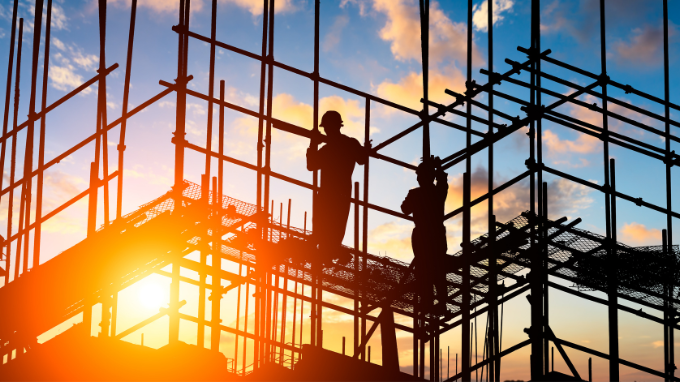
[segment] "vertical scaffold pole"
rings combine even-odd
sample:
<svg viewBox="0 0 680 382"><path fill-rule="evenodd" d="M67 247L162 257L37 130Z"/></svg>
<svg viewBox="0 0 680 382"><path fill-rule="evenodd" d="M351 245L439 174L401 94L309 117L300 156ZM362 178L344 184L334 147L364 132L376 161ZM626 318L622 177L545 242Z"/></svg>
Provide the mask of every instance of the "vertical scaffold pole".
<svg viewBox="0 0 680 382"><path fill-rule="evenodd" d="M11 92L12 78L15 48L16 34L17 24L16 26L19 0L15 0L13 5L12 22L11 26L12 30L10 34L10 47L7 71L6 90L3 119L3 131L2 136L6 137L8 130L9 113L11 102ZM6 151L6 145L7 139L3 139L0 154L0 190L2 190L4 179L4 174ZM7 274L9 275L9 266L6 267ZM5 283L9 282L9 277L6 277Z"/></svg>
<svg viewBox="0 0 680 382"><path fill-rule="evenodd" d="M130 27L128 39L128 43L126 61L126 69L123 95L122 114L119 143L117 147L118 151L118 169L117 190L116 219L120 218L122 214L122 199L123 185L124 163L125 141L127 121L128 105L130 83L132 58L136 17L137 0L132 0L130 18Z"/></svg>
<svg viewBox="0 0 680 382"><path fill-rule="evenodd" d="M619 381L619 358L618 325L617 293L615 262L617 258L614 239L616 230L615 221L612 221L612 212L611 207L612 193L610 189L609 144L607 106L607 85L608 79L606 61L606 43L605 4L604 0L600 0L599 4L600 18L600 49L601 71L600 84L602 91L602 116L603 132L602 136L603 142L604 179L606 227L606 237L608 244L609 271L608 280L608 313L609 329L608 333L609 339L609 380L615 382Z"/></svg>
<svg viewBox="0 0 680 382"><path fill-rule="evenodd" d="M665 167L666 189L666 210L667 208L666 221L667 238L664 242L667 246L668 251L674 254L672 241L673 235L672 212L672 163L670 159L672 157L670 133L670 109L669 105L670 101L669 51L668 42L669 37L668 16L668 0L663 0L663 17L664 39L664 91L665 141L664 139L666 158ZM673 378L675 373L674 352L674 329L670 326L668 329L669 352L667 361L668 367L668 373L669 380ZM675 286L671 284L668 288L671 295L674 295ZM675 319L675 315L670 318Z"/></svg>
<svg viewBox="0 0 680 382"><path fill-rule="evenodd" d="M40 260L42 217L43 185L44 177L44 171L40 170L37 177L36 215L35 220L33 259L32 267L38 267ZM51 34L51 26L52 0L48 0L46 20L45 47L43 69L43 79L41 95L41 111L45 110L47 106L47 86L49 75L49 61ZM45 151L46 115L42 115L41 121L39 139L38 169L42 169L44 163Z"/></svg>
<svg viewBox="0 0 680 382"><path fill-rule="evenodd" d="M179 24L178 61L178 73L176 81L177 86L176 119L176 128L173 139L175 146L174 188L175 196L175 208L181 208L182 202L182 192L184 180L184 148L185 142L186 102L187 69L188 35L190 8L190 0L180 0L179 9ZM169 337L169 341L172 345L179 340L179 317L178 313L180 284L179 278L180 274L179 267L179 262L172 263L172 281L170 287L170 296Z"/></svg>
<svg viewBox="0 0 680 382"><path fill-rule="evenodd" d="M463 212L462 243L464 262L462 269L461 294L462 294L461 308L461 347L462 351L461 358L462 365L461 370L461 381L468 382L471 380L470 366L470 333L470 292L469 288L470 278L470 240L471 208L470 204L471 194L470 190L471 160L470 156L468 155L465 162L465 172L463 176L464 181L463 186ZM473 23L472 19L473 11L473 0L468 0L467 19L467 80L466 85L468 89L472 89L472 47ZM471 144L472 114L471 104L469 101L466 106L466 148L468 151Z"/></svg>
<svg viewBox="0 0 680 382"><path fill-rule="evenodd" d="M15 181L16 163L17 135L13 133L12 138L12 152L10 166L10 184L8 208L7 230L6 253L9 259L11 256L11 246L12 240L8 240L12 235L12 230L14 198L14 187L10 187ZM23 18L19 19L19 32L17 49L16 72L13 111L13 130L17 130L17 124L20 95L20 82L23 33ZM17 279L19 275L20 261L20 253L16 251L14 265L14 275L13 280ZM7 269L8 275L10 272L9 265Z"/></svg>
<svg viewBox="0 0 680 382"><path fill-rule="evenodd" d="M497 281L496 256L494 252L495 236L496 229L495 224L493 188L494 190L494 146L493 144L488 147L488 207L487 211L489 239L488 243L489 263L489 294L488 323L489 327L488 332L489 337L488 356L490 362L488 366L487 377L491 382L495 381L496 375L497 361L494 357L498 352L498 343L496 335L497 319ZM487 1L488 65L489 72L493 72L493 1ZM490 136L493 132L494 107L493 82L489 80L490 84L490 90L488 94L488 133Z"/></svg>
<svg viewBox="0 0 680 382"><path fill-rule="evenodd" d="M532 380L540 380L544 373L544 343L543 334L544 330L543 293L543 284L542 233L543 223L542 219L543 213L543 193L539 189L538 196L538 236L534 231L536 224L532 224L532 254L530 279L531 301L531 327L530 334L531 346L530 367ZM536 55L540 48L538 43L540 39L539 33L540 27L539 17L540 13L540 1L534 0L532 4L531 42L532 54ZM537 59L532 63L533 73L531 80L532 84L531 101L534 113L538 112L536 109L541 107L540 76L536 74L539 63ZM541 158L542 149L540 137L541 132L537 131L540 127L540 118L530 126L530 134L532 141L535 133L537 141L536 145L532 149L531 155L533 156L533 149L537 151L539 162ZM542 188L542 174L538 170L538 185ZM532 183L535 178L532 170ZM534 183L531 187L533 193L534 187ZM538 246L535 245L538 237ZM532 198L532 208L534 203Z"/></svg>
<svg viewBox="0 0 680 382"><path fill-rule="evenodd" d="M269 4L268 0L263 0L263 22L261 54L263 58L260 70L260 88L259 111L260 116L264 115L265 95L265 85L267 78L267 62L266 57L268 41L269 15ZM261 315L262 305L262 283L264 279L259 271L257 273L257 282L255 285L255 300L254 357L253 366L255 370L258 367L262 349L262 343L260 340L262 330L261 323L262 319ZM257 163L257 196L256 203L258 212L262 209L263 203L263 187L262 183L263 171L263 150L264 146L263 139L264 132L263 131L264 119L260 117L258 121ZM265 235L261 225L257 225L261 236ZM243 371L245 374L245 356ZM244 347L246 342L244 339Z"/></svg>
<svg viewBox="0 0 680 382"><path fill-rule="evenodd" d="M359 274L359 289L361 298L359 307L364 308L364 302L362 290L363 282L365 275L367 260L366 256L367 252L368 238L368 222L369 182L370 155L364 165L363 188L363 200L364 204L363 208L362 235L362 252L364 255L361 260ZM370 98L365 98L365 115L364 138L364 148L369 149L371 145L370 140L371 103ZM360 343L365 344L366 330L366 319L362 314L361 323ZM361 349L361 360L365 360L366 348Z"/></svg>

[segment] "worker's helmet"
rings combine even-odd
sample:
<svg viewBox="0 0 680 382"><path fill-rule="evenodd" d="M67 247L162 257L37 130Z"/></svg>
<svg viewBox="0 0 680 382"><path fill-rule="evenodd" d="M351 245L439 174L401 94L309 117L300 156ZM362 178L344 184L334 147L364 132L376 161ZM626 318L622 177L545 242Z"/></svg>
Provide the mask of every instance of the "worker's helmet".
<svg viewBox="0 0 680 382"><path fill-rule="evenodd" d="M441 165L441 160L437 157L431 156L428 158L422 158L422 162L417 166L416 170L416 174L430 175L434 175L436 171Z"/></svg>
<svg viewBox="0 0 680 382"><path fill-rule="evenodd" d="M331 110L325 113L322 117L320 125L322 127L332 127L336 126L343 127L343 121L340 114L337 111Z"/></svg>

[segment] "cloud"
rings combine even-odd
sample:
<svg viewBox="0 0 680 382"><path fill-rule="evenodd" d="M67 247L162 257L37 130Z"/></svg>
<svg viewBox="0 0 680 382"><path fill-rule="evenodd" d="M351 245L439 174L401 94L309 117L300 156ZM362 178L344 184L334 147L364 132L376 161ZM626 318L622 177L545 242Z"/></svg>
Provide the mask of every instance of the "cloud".
<svg viewBox="0 0 680 382"><path fill-rule="evenodd" d="M78 194L87 187L88 183L85 179L57 170L53 170L45 173L43 184L44 189L43 194L44 195L42 212L43 216L58 207ZM76 233L84 233L86 229L86 221L83 217L84 210L81 210L86 204L80 203L60 213L51 218L43 224L42 228L45 232L69 234ZM80 211L73 210L73 208L80 209ZM32 215L35 216L35 210Z"/></svg>
<svg viewBox="0 0 680 382"><path fill-rule="evenodd" d="M84 53L80 47L74 43L69 44L63 42L56 37L52 37L51 44L56 48L53 52L50 65L49 77L52 87L58 90L69 91L81 85L84 81L82 75L78 73L78 69L88 72L95 73L99 65L99 59L97 55ZM93 87L89 87L81 93L88 94L92 91Z"/></svg>
<svg viewBox="0 0 680 382"><path fill-rule="evenodd" d="M138 0L137 6L140 8L148 8L156 12L165 13L178 12L179 6L179 2L176 0ZM200 11L203 7L203 0L191 0L191 12ZM115 5L129 7L131 3L131 0L108 0L108 3ZM97 7L96 0L93 0L93 6Z"/></svg>
<svg viewBox="0 0 680 382"><path fill-rule="evenodd" d="M368 243L369 241L369 251L372 253L390 257L405 261L410 261L413 257L411 242L411 234L413 227L412 223L407 223L400 221L392 221L378 226L369 232Z"/></svg>
<svg viewBox="0 0 680 382"><path fill-rule="evenodd" d="M329 31L325 37L322 46L323 51L326 52L333 50L337 46L340 41L340 37L343 30L347 25L349 21L349 17L345 15L338 15L333 24L330 28Z"/></svg>
<svg viewBox="0 0 680 382"><path fill-rule="evenodd" d="M600 140L597 138L590 135L582 134L575 140L563 140L556 134L549 130L545 130L543 134L543 142L548 150L547 152L548 156L555 157L559 154L561 156L573 154L589 154L597 152L601 150Z"/></svg>
<svg viewBox="0 0 680 382"><path fill-rule="evenodd" d="M343 9L349 4L350 4L354 5L358 7L360 12L360 16L364 16L368 13L366 13L366 8L367 2L364 0L342 0L339 6L339 7Z"/></svg>
<svg viewBox="0 0 680 382"><path fill-rule="evenodd" d="M373 0L373 6L374 10L387 16L387 21L379 33L380 38L391 43L391 50L395 58L400 61L414 60L421 62L421 43L419 10L414 0ZM430 9L429 42L430 63L436 65L446 60L457 61L461 63L466 62L467 48L467 28L465 23L455 23L440 9L438 2L432 2ZM473 60L478 66L484 62L477 48L473 43Z"/></svg>
<svg viewBox="0 0 680 382"><path fill-rule="evenodd" d="M51 25L52 31L57 30L68 30L68 20L62 8L58 4L53 2L52 6ZM19 8L25 8L30 13L30 17L24 19L24 33L32 33L34 29L34 25L33 21L35 17L35 0L29 0L28 2L19 4ZM47 9L47 2L44 2L42 16L42 29L45 30ZM9 16L8 20L11 20L11 12L8 8L7 15ZM2 9L0 9L0 15L2 15Z"/></svg>
<svg viewBox="0 0 680 382"><path fill-rule="evenodd" d="M364 124L365 112L363 104L357 100L345 99L339 96L330 96L319 99L319 120L327 110L334 110L339 112L343 119L344 125L342 133L363 142L364 134ZM299 101L292 95L286 93L282 93L275 96L272 103L272 114L274 118L311 130L313 126L313 106ZM274 150L285 150L285 157L292 159L302 158L309 142L274 129L273 136L275 141L285 139L286 145L274 144ZM236 120L233 125L240 136L251 138L257 135L258 124L256 119L249 117L241 117ZM230 142L230 146L234 149L233 153L245 154L247 150L251 150L247 145ZM380 130L372 126L369 132L374 133Z"/></svg>
<svg viewBox="0 0 680 382"><path fill-rule="evenodd" d="M621 235L620 240L628 244L637 245L657 245L661 243L662 234L660 229L652 228L647 228L645 225L634 222L630 223L625 223L620 231Z"/></svg>
<svg viewBox="0 0 680 382"><path fill-rule="evenodd" d="M422 110L422 104L420 100L423 94L423 80L422 73L411 72L395 83L388 79L379 84L376 88L377 95L393 102L418 110ZM460 92L464 91L465 87L465 76L457 67L450 67L443 72L436 70L429 71L429 94L432 101L443 103L448 103L452 102L452 97L444 93L445 88ZM396 110L389 107L384 107L383 111L388 114Z"/></svg>
<svg viewBox="0 0 680 382"><path fill-rule="evenodd" d="M413 224L401 221L394 221L380 225L369 232L369 250L373 253L387 254L391 257L406 261L410 261L413 257L410 237ZM548 183L550 218L555 218L565 216L572 218L591 206L593 199L589 196L591 189L585 186L571 182L565 179L555 179ZM525 180L494 196L494 212L498 222L506 222L514 218L523 212L529 210L530 194L529 181ZM449 178L449 190L446 202L446 212L453 210L462 205L463 179L462 173ZM472 237L475 238L487 232L487 203L485 202L472 208L471 227ZM461 214L446 222L448 245L448 253L456 253L460 248ZM488 188L488 174L486 168L478 167L471 175L471 194L473 200L487 192ZM497 175L494 183L496 187L508 180Z"/></svg>
<svg viewBox="0 0 680 382"><path fill-rule="evenodd" d="M52 87L58 90L65 91L69 91L74 89L84 83L82 76L75 73L74 71L74 67L70 65L64 66L59 66L53 64L50 69L49 73L49 77ZM91 86L82 91L83 94L88 94L93 91Z"/></svg>
<svg viewBox="0 0 680 382"><path fill-rule="evenodd" d="M455 23L440 9L438 2L432 2L430 8L429 43L429 91L430 99L436 102L446 103L452 99L443 92L447 88L458 91L464 90L465 77L455 63L466 63L467 51L467 28L465 23ZM373 0L373 9L387 17L385 24L379 31L380 38L390 42L392 55L399 61L415 61L420 63L422 58L421 53L420 20L418 6L414 0ZM423 94L422 83L422 73L411 71L398 80L386 79L376 86L375 90L379 96L417 110L423 109L420 100ZM473 62L477 65L482 65L484 61L474 43L472 47ZM390 113L391 109L382 107L383 112Z"/></svg>
<svg viewBox="0 0 680 382"><path fill-rule="evenodd" d="M254 16L260 16L263 12L263 0L220 0L221 4L222 3L232 4L244 8L250 12ZM276 0L275 5L275 13L291 12L296 10L298 8L293 4L293 0Z"/></svg>
<svg viewBox="0 0 680 382"><path fill-rule="evenodd" d="M551 217L576 215L581 210L588 208L594 201L588 196L592 190L588 187L558 177L548 183L549 209ZM524 211L529 210L530 194L529 181L526 179L494 196L494 212L499 222L505 222L517 216ZM487 193L488 189L488 173L485 168L479 167L471 173L471 196L473 200L478 197ZM459 174L449 182L449 192L446 203L447 211L457 208L462 205L463 175ZM472 224L486 227L486 208L482 209L473 209ZM500 185L509 179L496 175L494 179L494 188Z"/></svg>
<svg viewBox="0 0 680 382"><path fill-rule="evenodd" d="M630 66L658 65L662 63L663 53L663 29L662 25L651 26L650 24L643 27L633 29L630 37L628 41L619 41L613 44L614 57L617 63ZM669 35L673 35L675 30L672 26L669 30Z"/></svg>
<svg viewBox="0 0 680 382"><path fill-rule="evenodd" d="M488 29L488 0L485 0L483 3L474 5L473 10L473 23L475 30L486 32ZM493 10L492 23L495 25L504 19L503 13L511 10L514 4L513 0L493 0Z"/></svg>
<svg viewBox="0 0 680 382"><path fill-rule="evenodd" d="M555 0L543 8L541 15L541 33L565 33L575 39L580 43L597 44L599 47L599 23L600 13L598 0L565 1ZM615 29L617 26L643 24L640 22L659 11L654 2L635 0L616 0L615 5L611 4L606 7L607 19L607 28Z"/></svg>
<svg viewBox="0 0 680 382"><path fill-rule="evenodd" d="M567 114L582 121L601 128L603 124L603 118L601 113L584 107L570 103L565 107L569 108ZM620 105L608 103L607 109L611 112L651 127L662 128L658 121ZM639 136L644 136L645 132L618 119L608 117L608 129L624 134L635 134ZM601 100L591 95L579 96L579 100L589 105L596 104L601 108ZM632 105L632 102L621 98L617 98L621 101ZM634 106L647 110L644 105L638 104Z"/></svg>

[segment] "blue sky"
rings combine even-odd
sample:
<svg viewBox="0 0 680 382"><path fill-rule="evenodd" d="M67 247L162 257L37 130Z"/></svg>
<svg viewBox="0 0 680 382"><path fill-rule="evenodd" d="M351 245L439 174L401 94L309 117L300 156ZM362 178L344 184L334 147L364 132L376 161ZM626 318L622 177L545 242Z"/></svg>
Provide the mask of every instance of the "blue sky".
<svg viewBox="0 0 680 382"><path fill-rule="evenodd" d="M321 2L320 73L323 77L417 110L421 108L422 85L418 13L416 0L346 0ZM608 75L614 80L663 98L662 1L607 0L606 38ZM174 113L175 97L171 94L131 119L128 125L123 212L128 212L169 190L172 180ZM50 104L96 74L99 63L99 40L96 1L54 0L47 100ZM176 78L177 36L170 28L177 23L177 0L139 0L131 81L130 108L165 90L157 81ZM541 1L541 47L552 50L552 57L595 73L600 73L599 6L596 0L566 1ZM441 103L453 102L443 89L463 92L466 69L467 1L430 2L430 98ZM602 141L545 121L543 125L544 162L551 167L603 185ZM276 60L309 73L313 70L314 1L288 0L277 2L274 54ZM46 158L51 159L95 131L96 85L48 115ZM530 45L530 0L494 0L494 71L504 72L510 69L503 59L526 60L515 48ZM622 192L665 207L664 166L660 163L613 145L609 154L617 160L617 186ZM545 175L549 188L551 217L583 218L582 228L604 233L604 196L581 185ZM262 13L260 0L218 0L217 39L257 54L261 51ZM106 65L121 65L107 80L109 122L121 115L129 21L129 0L108 1ZM260 66L257 61L217 48L215 72L215 93L217 97L220 79L226 82L226 100L257 111ZM278 69L274 71L274 117L308 128L312 127L313 83L308 79ZM94 146L90 144L46 173L46 210L51 210L86 188ZM409 189L416 186L414 173L383 161L371 160L370 202L396 211ZM374 211L369 216L369 251L410 261L410 223ZM630 245L658 244L666 220L664 215L619 201L617 232L620 240ZM44 261L85 238L85 203L78 203L56 216L44 229ZM363 141L365 99L325 85L320 85L320 110L338 109L345 120L345 133ZM308 140L277 131L273 139L272 170L312 182L303 162ZM254 164L257 120L227 110L225 153ZM494 179L498 184L524 172L529 143L522 129L497 145ZM415 116L371 103L371 138L376 145L416 122ZM18 123L26 119L29 95L33 2L21 1L18 15L25 18ZM487 81L478 69L488 68L486 3L474 1L473 76L479 84ZM671 101L680 104L679 47L680 3L669 0ZM312 211L309 191L272 180L272 197L277 204L292 199L294 225L303 226L304 211ZM501 222L508 220L528 208L528 183L520 183L496 196L495 212ZM208 93L209 45L191 40L188 73L194 76L189 88ZM226 165L224 191L231 196L254 203L255 177L251 171ZM465 134L439 124L432 124L432 152L443 157L464 147ZM207 103L191 98L188 105L188 141L206 146ZM417 131L380 151L407 163L419 163L422 132ZM11 26L11 2L0 5L0 89L5 89ZM210 1L192 1L191 30L206 36L210 35ZM487 158L485 150L473 158L473 198L486 192ZM463 164L449 169L450 190L447 211L461 206ZM610 119L610 128L663 149L663 140L632 126ZM664 109L647 100L612 89L610 95L661 115ZM557 111L601 126L601 116L580 107L562 106ZM191 152L187 156L186 178L198 182L203 171L203 157ZM544 71L581 85L590 84L590 79L545 63ZM450 254L460 249L460 219L447 222ZM486 204L473 210L473 236L486 232ZM615 105L610 110L663 130L663 124ZM110 168L115 169L119 128L109 135ZM517 106L496 97L495 106L507 114L524 116ZM528 100L528 91L505 82L499 90ZM563 95L571 90L544 80L544 86ZM673 189L680 188L678 169L673 169ZM19 158L23 158L24 133L19 135ZM357 167L354 180L363 182L363 168ZM350 221L345 242L351 245L353 228ZM448 115L447 119L464 125L464 119ZM6 217L3 211L0 230L5 231ZM8 202L4 197L0 206L6 212ZM42 67L41 55L38 82L40 90ZM679 111L672 111L671 118L678 120ZM475 123L474 128L483 132L487 129ZM555 101L544 95L545 105ZM527 73L516 77L528 82ZM654 343L640 340L639 347ZM486 119L484 110L474 112ZM680 240L676 228L674 243ZM590 104L595 99L581 97ZM486 95L476 98L485 103Z"/></svg>

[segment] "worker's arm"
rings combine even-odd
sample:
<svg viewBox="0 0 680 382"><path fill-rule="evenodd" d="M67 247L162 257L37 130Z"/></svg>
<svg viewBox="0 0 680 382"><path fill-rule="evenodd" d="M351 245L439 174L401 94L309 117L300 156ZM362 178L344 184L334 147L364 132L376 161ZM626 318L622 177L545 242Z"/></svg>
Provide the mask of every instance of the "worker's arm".
<svg viewBox="0 0 680 382"><path fill-rule="evenodd" d="M321 155L319 150L311 147L307 149L307 155L306 153L307 161L307 167L308 171L312 171L319 170L321 167Z"/></svg>
<svg viewBox="0 0 680 382"><path fill-rule="evenodd" d="M361 165L365 165L368 161L369 154L372 146L370 139L366 147L361 146L361 145L355 138L356 148L356 156L355 160L357 164Z"/></svg>
<svg viewBox="0 0 680 382"><path fill-rule="evenodd" d="M436 187L440 194L446 199L448 192L448 188L449 188L447 179L448 175L447 174L443 169L439 168L438 168L436 172Z"/></svg>
<svg viewBox="0 0 680 382"><path fill-rule="evenodd" d="M306 154L307 162L307 171L313 171L321 169L321 156L320 152L318 148L318 142L321 142L321 134L318 130L316 131L313 130L311 133L310 145L308 149Z"/></svg>
<svg viewBox="0 0 680 382"><path fill-rule="evenodd" d="M409 191L409 192L404 200L401 205L401 209L404 214L409 215L414 212L413 211L413 196L411 191Z"/></svg>

